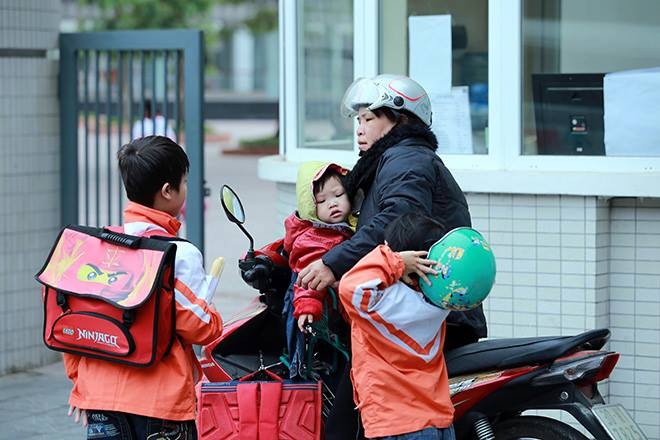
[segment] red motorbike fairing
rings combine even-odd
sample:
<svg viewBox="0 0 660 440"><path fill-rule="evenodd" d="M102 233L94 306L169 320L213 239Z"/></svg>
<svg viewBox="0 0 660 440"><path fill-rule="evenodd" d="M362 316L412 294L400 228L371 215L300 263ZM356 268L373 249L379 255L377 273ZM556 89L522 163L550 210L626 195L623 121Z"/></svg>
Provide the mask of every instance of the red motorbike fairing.
<svg viewBox="0 0 660 440"><path fill-rule="evenodd" d="M204 374L212 382L222 382L236 380L265 366L276 364L280 361L281 350L285 343L285 337L277 316L264 304L256 298L251 305L234 318L225 324L222 336L208 345L203 347L203 357L201 363Z"/></svg>
<svg viewBox="0 0 660 440"><path fill-rule="evenodd" d="M459 419L469 411L477 403L507 383L516 378L533 371L536 367L530 366L511 370L506 370L488 373L478 373L476 374L450 378L449 382L451 399L455 410L454 418Z"/></svg>
<svg viewBox="0 0 660 440"><path fill-rule="evenodd" d="M275 266L288 266L288 262L281 252L283 248L283 238L276 241L268 244L260 249L254 251L255 256L261 255L265 255L272 261Z"/></svg>

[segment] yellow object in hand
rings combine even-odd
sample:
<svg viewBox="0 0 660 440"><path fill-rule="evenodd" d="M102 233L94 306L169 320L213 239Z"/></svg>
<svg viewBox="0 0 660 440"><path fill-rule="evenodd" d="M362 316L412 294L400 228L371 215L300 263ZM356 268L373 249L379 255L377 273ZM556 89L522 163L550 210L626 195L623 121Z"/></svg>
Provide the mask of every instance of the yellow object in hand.
<svg viewBox="0 0 660 440"><path fill-rule="evenodd" d="M219 278L222 273L224 267L225 261L224 257L217 257L213 262L212 266L211 267L210 275L214 278Z"/></svg>

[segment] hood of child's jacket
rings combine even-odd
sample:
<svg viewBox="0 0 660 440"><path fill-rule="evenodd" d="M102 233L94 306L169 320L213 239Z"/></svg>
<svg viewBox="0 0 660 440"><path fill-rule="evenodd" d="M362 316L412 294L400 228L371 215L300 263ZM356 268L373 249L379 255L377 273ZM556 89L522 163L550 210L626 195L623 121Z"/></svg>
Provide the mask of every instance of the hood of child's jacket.
<svg viewBox="0 0 660 440"><path fill-rule="evenodd" d="M316 214L316 206L313 191L313 183L321 177L325 173L328 168L332 168L338 171L340 174L344 175L349 171L338 165L333 163L316 161L304 162L299 168L296 185L297 211L300 219L318 222L319 220Z"/></svg>
<svg viewBox="0 0 660 440"><path fill-rule="evenodd" d="M284 223L285 227L286 233L284 237L284 250L288 253L292 251L293 244L298 238L302 234L310 228L313 227L311 221L307 220L301 220L295 212L286 218Z"/></svg>
<svg viewBox="0 0 660 440"><path fill-rule="evenodd" d="M294 248L298 249L298 253L313 249L325 248L326 251L330 248L344 239L350 238L354 232L354 228L345 222L334 224L330 224L314 221L301 219L295 212L284 220L285 231L284 242L284 250L289 254L290 258L299 259L294 253Z"/></svg>

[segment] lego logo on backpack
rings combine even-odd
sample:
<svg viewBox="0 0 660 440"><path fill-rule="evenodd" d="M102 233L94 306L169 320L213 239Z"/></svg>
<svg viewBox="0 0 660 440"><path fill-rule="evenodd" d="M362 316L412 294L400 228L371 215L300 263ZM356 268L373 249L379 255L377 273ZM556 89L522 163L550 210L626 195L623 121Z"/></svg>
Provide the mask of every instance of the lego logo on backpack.
<svg viewBox="0 0 660 440"><path fill-rule="evenodd" d="M130 334L120 322L112 320L104 316L87 313L67 313L59 317L55 322L52 328L52 338L62 344L117 356L127 356L134 350L134 343Z"/></svg>

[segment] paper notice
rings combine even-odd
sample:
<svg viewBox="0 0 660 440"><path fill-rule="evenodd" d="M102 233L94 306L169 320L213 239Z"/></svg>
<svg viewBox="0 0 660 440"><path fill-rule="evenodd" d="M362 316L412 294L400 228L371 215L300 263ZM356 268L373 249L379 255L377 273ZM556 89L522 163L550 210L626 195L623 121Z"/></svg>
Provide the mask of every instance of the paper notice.
<svg viewBox="0 0 660 440"><path fill-rule="evenodd" d="M434 15L432 16L409 16L409 76L423 86L429 95L433 93L448 95L451 90L452 71L451 62L451 15Z"/></svg>
<svg viewBox="0 0 660 440"><path fill-rule="evenodd" d="M433 93L429 95L432 106L432 129L437 138L439 147L437 151L441 154L473 154L472 133L469 100L469 90L468 86L459 86L451 88L451 94L445 94Z"/></svg>
<svg viewBox="0 0 660 440"><path fill-rule="evenodd" d="M660 123L660 72L660 68L645 69L617 72L604 75L604 142L607 156L660 156Z"/></svg>

